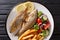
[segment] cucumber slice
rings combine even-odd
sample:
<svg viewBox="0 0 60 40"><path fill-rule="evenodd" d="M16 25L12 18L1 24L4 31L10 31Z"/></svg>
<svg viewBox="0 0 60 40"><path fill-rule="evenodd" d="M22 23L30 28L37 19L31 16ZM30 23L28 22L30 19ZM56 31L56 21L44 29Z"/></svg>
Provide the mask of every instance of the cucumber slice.
<svg viewBox="0 0 60 40"><path fill-rule="evenodd" d="M38 13L38 17L39 17L43 14L42 13L40 10Z"/></svg>
<svg viewBox="0 0 60 40"><path fill-rule="evenodd" d="M49 32L48 30L44 30L44 32L43 30L41 34L40 32L40 35L45 37L46 36L50 33Z"/></svg>
<svg viewBox="0 0 60 40"><path fill-rule="evenodd" d="M42 18L43 22L48 20L47 16L44 15Z"/></svg>
<svg viewBox="0 0 60 40"><path fill-rule="evenodd" d="M34 26L34 29L38 30L39 28L39 27L36 23Z"/></svg>

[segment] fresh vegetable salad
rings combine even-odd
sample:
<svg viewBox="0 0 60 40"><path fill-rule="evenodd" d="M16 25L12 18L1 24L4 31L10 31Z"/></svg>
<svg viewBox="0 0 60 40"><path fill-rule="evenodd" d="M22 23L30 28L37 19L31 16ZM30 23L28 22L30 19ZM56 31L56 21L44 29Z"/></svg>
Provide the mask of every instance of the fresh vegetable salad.
<svg viewBox="0 0 60 40"><path fill-rule="evenodd" d="M38 31L37 32L40 36L45 37L49 35L49 31L50 23L46 15L44 15L40 10L38 13L38 17L35 24L34 25L34 29Z"/></svg>

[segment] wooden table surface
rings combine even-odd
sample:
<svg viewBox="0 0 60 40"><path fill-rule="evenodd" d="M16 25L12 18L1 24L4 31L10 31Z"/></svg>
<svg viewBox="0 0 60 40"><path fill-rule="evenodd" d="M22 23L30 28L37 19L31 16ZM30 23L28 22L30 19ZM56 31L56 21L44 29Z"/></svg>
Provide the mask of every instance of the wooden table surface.
<svg viewBox="0 0 60 40"><path fill-rule="evenodd" d="M0 0L0 40L10 40L10 39L7 33L6 28L6 24L7 18L12 8L16 5L22 2L25 2L27 0ZM35 2L41 3L42 4L48 8L52 15L54 19L54 23L55 21L54 26L54 32L50 40L59 40L60 38L60 0L33 0ZM33 1L31 0L29 0L31 1Z"/></svg>

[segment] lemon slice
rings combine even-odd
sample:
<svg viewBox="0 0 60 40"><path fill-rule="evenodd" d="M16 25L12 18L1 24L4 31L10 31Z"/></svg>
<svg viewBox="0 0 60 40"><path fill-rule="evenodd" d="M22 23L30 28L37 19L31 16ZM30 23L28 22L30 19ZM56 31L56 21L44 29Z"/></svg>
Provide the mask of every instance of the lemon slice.
<svg viewBox="0 0 60 40"><path fill-rule="evenodd" d="M27 13L29 13L34 10L34 6L33 2L26 2L25 5L27 8Z"/></svg>
<svg viewBox="0 0 60 40"><path fill-rule="evenodd" d="M27 9L27 13L29 13L34 10L34 6L33 2L27 2L17 5L16 10L18 11L16 12L25 11L23 10Z"/></svg>
<svg viewBox="0 0 60 40"><path fill-rule="evenodd" d="M16 10L18 12L24 11L26 9L26 5L25 7L24 3L17 5Z"/></svg>

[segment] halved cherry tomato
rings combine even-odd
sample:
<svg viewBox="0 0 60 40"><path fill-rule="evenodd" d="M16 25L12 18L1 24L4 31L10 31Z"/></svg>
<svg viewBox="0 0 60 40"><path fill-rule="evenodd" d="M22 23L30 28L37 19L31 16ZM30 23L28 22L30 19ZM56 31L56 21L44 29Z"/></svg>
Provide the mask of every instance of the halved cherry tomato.
<svg viewBox="0 0 60 40"><path fill-rule="evenodd" d="M50 27L50 23L48 21L44 26L43 28L46 30L47 29Z"/></svg>
<svg viewBox="0 0 60 40"><path fill-rule="evenodd" d="M41 25L42 23L42 21L39 17L37 20L38 25Z"/></svg>

